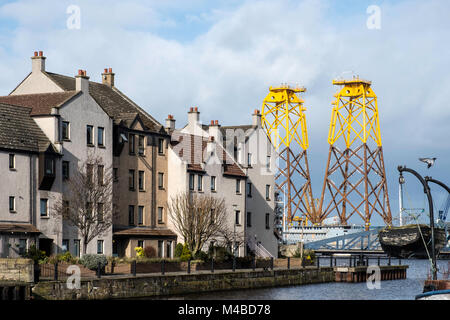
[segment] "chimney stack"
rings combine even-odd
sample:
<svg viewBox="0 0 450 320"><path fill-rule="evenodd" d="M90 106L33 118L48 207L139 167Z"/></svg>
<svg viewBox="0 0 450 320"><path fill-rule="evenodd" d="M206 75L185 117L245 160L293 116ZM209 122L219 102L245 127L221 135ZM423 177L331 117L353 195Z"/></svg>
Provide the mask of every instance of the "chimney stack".
<svg viewBox="0 0 450 320"><path fill-rule="evenodd" d="M253 114L252 115L252 124L254 127L261 128L261 115L259 110L255 109Z"/></svg>
<svg viewBox="0 0 450 320"><path fill-rule="evenodd" d="M34 54L35 55L31 57L32 63L32 73L35 73L45 71L45 61L46 57L44 56L43 55L43 51L35 51Z"/></svg>
<svg viewBox="0 0 450 320"><path fill-rule="evenodd" d="M105 68L104 71L104 73L102 73L102 83L108 85L108 86L113 87L114 85L114 75L116 75L112 72L112 68Z"/></svg>
<svg viewBox="0 0 450 320"><path fill-rule="evenodd" d="M211 120L211 123L209 127L209 136L215 141L221 141L221 137L222 135L220 130L220 126L218 120Z"/></svg>
<svg viewBox="0 0 450 320"><path fill-rule="evenodd" d="M76 91L88 92L89 88L89 78L86 73L86 70L82 70L80 69L75 77L76 81Z"/></svg>
<svg viewBox="0 0 450 320"><path fill-rule="evenodd" d="M168 132L169 134L173 132L175 129L175 120L173 116L174 115L169 114L166 120L166 123L165 128Z"/></svg>
<svg viewBox="0 0 450 320"><path fill-rule="evenodd" d="M199 118L200 112L198 111L198 107L191 107L189 112L188 113L188 125L193 128L197 125L199 124Z"/></svg>

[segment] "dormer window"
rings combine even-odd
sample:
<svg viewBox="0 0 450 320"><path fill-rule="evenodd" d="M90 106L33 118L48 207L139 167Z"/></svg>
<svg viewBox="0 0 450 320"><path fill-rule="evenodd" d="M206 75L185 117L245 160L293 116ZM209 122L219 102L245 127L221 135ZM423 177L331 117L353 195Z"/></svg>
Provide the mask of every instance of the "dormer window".
<svg viewBox="0 0 450 320"><path fill-rule="evenodd" d="M139 155L144 155L144 136L141 136L141 134L138 138L138 151Z"/></svg>

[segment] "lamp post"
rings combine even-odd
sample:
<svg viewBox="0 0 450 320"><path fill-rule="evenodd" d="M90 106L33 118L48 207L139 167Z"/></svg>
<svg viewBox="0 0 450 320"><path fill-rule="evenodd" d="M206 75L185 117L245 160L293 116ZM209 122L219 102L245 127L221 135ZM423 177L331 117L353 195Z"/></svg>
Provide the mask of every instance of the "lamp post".
<svg viewBox="0 0 450 320"><path fill-rule="evenodd" d="M429 209L430 220L431 238L431 249L432 271L432 279L437 281L437 271L436 260L434 226L434 219L433 202L431 193L427 181L418 173L414 170L406 167L407 166L398 166L398 170L402 178L402 172L408 172L412 174L420 181L424 188L424 192L427 196Z"/></svg>
<svg viewBox="0 0 450 320"><path fill-rule="evenodd" d="M234 228L233 229L233 256L236 256L236 221L237 223L236 218L237 206L236 204L232 204L235 216L234 219L235 220L233 224Z"/></svg>

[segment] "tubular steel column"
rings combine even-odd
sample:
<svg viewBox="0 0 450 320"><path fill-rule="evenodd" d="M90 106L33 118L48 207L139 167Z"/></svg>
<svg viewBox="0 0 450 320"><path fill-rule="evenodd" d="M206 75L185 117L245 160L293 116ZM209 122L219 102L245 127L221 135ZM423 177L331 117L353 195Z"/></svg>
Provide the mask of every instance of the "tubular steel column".
<svg viewBox="0 0 450 320"><path fill-rule="evenodd" d="M270 91L263 102L261 116L262 123L268 137L276 151L278 158L277 164L278 170L275 176L276 182L276 187L281 194L282 192L287 200L284 208L286 215L287 224L291 224L294 220L294 217L307 217L312 223L316 223L317 217L315 205L313 200L307 156L308 140L305 116L304 113L303 101L296 93L305 92L306 88L292 88L285 85L276 88L270 87ZM307 221L301 219L295 221Z"/></svg>
<svg viewBox="0 0 450 320"><path fill-rule="evenodd" d="M351 80L333 80L334 85L342 86L335 96L330 124L328 140L330 146L319 209L319 223L331 214L338 214L341 224L346 225L348 221L355 213L363 219L366 229L369 229L371 216L375 213L381 216L387 225L392 225L392 219L389 202L381 139L377 101L377 97L371 87L371 82L355 78ZM337 145L342 145L343 151Z"/></svg>

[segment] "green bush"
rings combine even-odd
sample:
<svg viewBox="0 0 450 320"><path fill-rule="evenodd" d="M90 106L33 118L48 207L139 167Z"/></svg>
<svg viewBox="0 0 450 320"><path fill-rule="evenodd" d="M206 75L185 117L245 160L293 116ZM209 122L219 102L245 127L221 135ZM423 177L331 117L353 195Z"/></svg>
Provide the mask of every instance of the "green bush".
<svg viewBox="0 0 450 320"><path fill-rule="evenodd" d="M232 260L233 255L228 248L220 246L210 246L208 251L208 255L209 259L214 258L218 262L223 262L227 261Z"/></svg>
<svg viewBox="0 0 450 320"><path fill-rule="evenodd" d="M184 244L181 256L180 255L180 260L183 261L187 261L192 258L192 255L187 245L188 244Z"/></svg>
<svg viewBox="0 0 450 320"><path fill-rule="evenodd" d="M203 251L200 251L195 254L194 259L197 260L205 261L209 260L209 257L207 253Z"/></svg>
<svg viewBox="0 0 450 320"><path fill-rule="evenodd" d="M29 248L23 255L24 258L32 259L35 264L44 262L45 261L47 257L44 251L38 249L35 244L32 244Z"/></svg>
<svg viewBox="0 0 450 320"><path fill-rule="evenodd" d="M107 265L108 261L105 255L97 254L86 254L80 259L80 263L85 267L91 270L97 270L98 264L100 261L100 266L102 270L106 265Z"/></svg>
<svg viewBox="0 0 450 320"><path fill-rule="evenodd" d="M174 255L176 257L180 257L182 255L183 249L183 245L182 243L178 243L175 248Z"/></svg>

